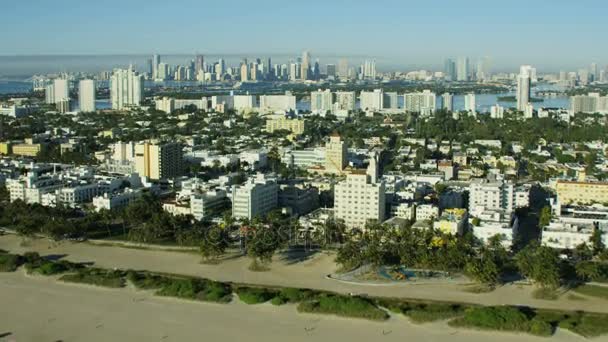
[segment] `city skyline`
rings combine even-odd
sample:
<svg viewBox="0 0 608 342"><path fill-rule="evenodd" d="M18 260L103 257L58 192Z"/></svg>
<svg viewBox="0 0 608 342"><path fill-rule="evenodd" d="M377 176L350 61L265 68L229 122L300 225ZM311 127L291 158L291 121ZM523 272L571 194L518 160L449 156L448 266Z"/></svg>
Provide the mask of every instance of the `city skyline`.
<svg viewBox="0 0 608 342"><path fill-rule="evenodd" d="M297 4L283 3L270 0L254 8L239 0L227 4L198 4L192 1L182 1L177 5L173 3L132 1L126 4L111 0L101 3L77 3L71 0L50 4L37 1L6 9L6 20L0 23L0 32L14 32L3 38L3 56L28 55L137 55L159 53L165 55L202 53L208 55L296 55L308 49L315 56L374 56L392 61L386 65L424 65L440 66L443 58L465 56L473 59L491 55L495 68L514 68L522 64L543 64L546 69L576 68L594 61L601 65L608 60L608 49L597 43L598 35L606 31L607 25L601 16L602 11L589 10L587 16L573 16L579 5L562 1L526 3L522 1L490 6L477 0L469 0L456 5L439 0L414 4L386 1L372 4L357 2L350 6L312 1L307 3L313 14L309 16L300 16L292 11ZM587 9L602 8L600 1L587 1ZM547 60L546 51L556 51L556 57ZM586 51L572 46L594 46ZM114 5L121 8L121 12L111 11ZM150 28L155 23L160 23L159 29ZM232 13L215 17L213 13ZM372 29L365 23L374 23ZM161 14L176 12L171 16Z"/></svg>

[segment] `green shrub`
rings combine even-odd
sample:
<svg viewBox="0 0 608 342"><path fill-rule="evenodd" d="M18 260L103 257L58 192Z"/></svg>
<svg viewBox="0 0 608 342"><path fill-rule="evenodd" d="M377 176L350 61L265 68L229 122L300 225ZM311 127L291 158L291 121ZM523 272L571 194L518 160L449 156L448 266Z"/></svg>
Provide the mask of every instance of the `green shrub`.
<svg viewBox="0 0 608 342"><path fill-rule="evenodd" d="M279 295L278 295L273 298L272 298L270 302L272 305L279 306L287 303L288 302Z"/></svg>
<svg viewBox="0 0 608 342"><path fill-rule="evenodd" d="M8 254L4 253L0 254L0 272L14 272L19 266L23 264L24 261L22 257L18 255Z"/></svg>
<svg viewBox="0 0 608 342"><path fill-rule="evenodd" d="M328 294L321 294L312 299L301 302L298 306L298 311L302 312L326 314L332 314L346 317L361 318L373 320L384 320L388 319L388 314L384 311L375 306L371 301L358 297L350 297Z"/></svg>
<svg viewBox="0 0 608 342"><path fill-rule="evenodd" d="M263 288L240 287L235 290L238 295L240 300L247 304L258 304L266 302L277 296L277 292L268 290Z"/></svg>
<svg viewBox="0 0 608 342"><path fill-rule="evenodd" d="M529 333L539 336L552 336L554 331L554 329L552 325L551 324L540 319L534 319L530 320L529 327Z"/></svg>
<svg viewBox="0 0 608 342"><path fill-rule="evenodd" d="M160 275L154 274L148 272L144 272L128 271L127 274L126 279L131 283L138 289L142 289L146 290L153 289L160 289L168 281L166 277Z"/></svg>
<svg viewBox="0 0 608 342"><path fill-rule="evenodd" d="M454 320L452 324L458 326L470 326L485 329L513 331L527 331L529 320L527 316L518 309L513 307L503 306L505 307L478 307L467 310L462 318Z"/></svg>
<svg viewBox="0 0 608 342"><path fill-rule="evenodd" d="M118 271L113 271L95 268L86 268L80 270L76 273L63 275L59 280L67 282L87 284L91 285L114 288L120 288L126 286L122 272Z"/></svg>
<svg viewBox="0 0 608 342"><path fill-rule="evenodd" d="M41 264L35 271L36 272L43 275L53 275L63 273L69 270L69 268L64 264L46 261Z"/></svg>
<svg viewBox="0 0 608 342"><path fill-rule="evenodd" d="M232 297L232 291L230 286L226 284L218 282L212 281L206 281L206 285L204 289L197 294L197 299L205 301L220 303L227 303L231 301Z"/></svg>
<svg viewBox="0 0 608 342"><path fill-rule="evenodd" d="M402 310L403 314L407 315L413 322L418 323L432 322L436 321L445 320L464 315L464 309L461 305L443 304L432 304L421 304L411 307Z"/></svg>
<svg viewBox="0 0 608 342"><path fill-rule="evenodd" d="M188 278L184 279L174 278L165 278L167 279L156 293L157 295L164 296L168 296L187 299L193 299L205 301L225 303L230 301L232 293L230 287L226 284L221 283L208 280Z"/></svg>
<svg viewBox="0 0 608 342"><path fill-rule="evenodd" d="M304 289L290 288L281 288L279 295L285 302L294 303L298 303L309 298L313 297L313 291Z"/></svg>

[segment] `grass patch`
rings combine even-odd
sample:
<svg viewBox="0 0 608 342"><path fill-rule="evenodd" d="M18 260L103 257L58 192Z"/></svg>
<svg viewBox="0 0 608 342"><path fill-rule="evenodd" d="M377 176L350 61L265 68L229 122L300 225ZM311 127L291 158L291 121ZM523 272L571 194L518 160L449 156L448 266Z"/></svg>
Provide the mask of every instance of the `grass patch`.
<svg viewBox="0 0 608 342"><path fill-rule="evenodd" d="M559 297L557 290L543 287L542 287L535 289L532 293L532 297L536 299L545 300L557 300Z"/></svg>
<svg viewBox="0 0 608 342"><path fill-rule="evenodd" d="M535 335L542 336L551 336L554 330L553 326L544 320L536 318L534 312L525 312L525 310L514 307L502 306L500 307L480 307L470 308L466 310L464 316L456 318L449 322L449 326L464 328L475 328L485 330L493 330L513 332L524 332Z"/></svg>
<svg viewBox="0 0 608 342"><path fill-rule="evenodd" d="M608 333L608 315L581 313L580 313L569 316L558 324L560 328L567 329L575 333L588 338L600 336Z"/></svg>
<svg viewBox="0 0 608 342"><path fill-rule="evenodd" d="M250 305L255 304L259 304L264 303L274 298L279 298L276 291L274 291L262 288L248 287L238 287L235 291L239 297L239 299L245 303Z"/></svg>
<svg viewBox="0 0 608 342"><path fill-rule="evenodd" d="M254 259L250 264L248 268L248 270L252 271L253 272L265 272L270 270L270 268L267 264L260 262L256 259Z"/></svg>
<svg viewBox="0 0 608 342"><path fill-rule="evenodd" d="M487 293L491 292L495 290L495 286L490 285L486 284L476 284L474 285L467 286L462 290L465 292L477 294Z"/></svg>
<svg viewBox="0 0 608 342"><path fill-rule="evenodd" d="M573 291L580 294L593 297L604 299L608 299L608 287L599 286L593 285L583 285L574 289Z"/></svg>
<svg viewBox="0 0 608 342"><path fill-rule="evenodd" d="M583 297L573 294L569 294L567 297L568 300L581 301L586 301L587 299Z"/></svg>
<svg viewBox="0 0 608 342"><path fill-rule="evenodd" d="M23 264L24 260L21 256L7 253L0 253L0 272L13 272L17 270L19 266Z"/></svg>
<svg viewBox="0 0 608 342"><path fill-rule="evenodd" d="M113 288L121 288L125 286L125 282L122 271L114 271L96 268L86 268L80 270L76 273L70 274L66 274L59 278L59 280L66 282L86 284L90 285Z"/></svg>
<svg viewBox="0 0 608 342"><path fill-rule="evenodd" d="M321 294L312 299L307 300L300 303L297 308L299 312L322 314L331 314L339 316L355 318L360 318L372 320L381 321L388 319L389 315L384 311L380 309L369 300L359 297L351 297L329 294Z"/></svg>
<svg viewBox="0 0 608 342"><path fill-rule="evenodd" d="M231 301L232 297L232 292L231 287L227 284L204 279L186 278L166 278L161 288L155 293L160 296L164 296L220 303L227 303Z"/></svg>

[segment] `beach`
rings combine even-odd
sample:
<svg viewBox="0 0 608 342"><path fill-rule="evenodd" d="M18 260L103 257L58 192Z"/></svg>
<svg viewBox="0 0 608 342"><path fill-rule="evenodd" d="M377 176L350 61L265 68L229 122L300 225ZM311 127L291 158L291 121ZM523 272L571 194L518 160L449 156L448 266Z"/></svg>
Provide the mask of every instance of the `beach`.
<svg viewBox="0 0 608 342"><path fill-rule="evenodd" d="M297 313L295 305L274 306L270 304L248 305L236 300L229 304L214 304L156 297L149 292L138 291L131 288L119 289L110 289L62 283L51 277L28 276L21 270L16 272L0 274L0 337L0 341L62 341L66 342L77 341L252 341L278 342L291 341L425 341L478 342L491 340L495 342L544 341L549 339L525 335L467 330L458 330L448 327L445 322L417 325L411 323L402 315L393 315L387 322L374 322L363 320ZM584 341L585 339L566 331L558 330L550 341Z"/></svg>

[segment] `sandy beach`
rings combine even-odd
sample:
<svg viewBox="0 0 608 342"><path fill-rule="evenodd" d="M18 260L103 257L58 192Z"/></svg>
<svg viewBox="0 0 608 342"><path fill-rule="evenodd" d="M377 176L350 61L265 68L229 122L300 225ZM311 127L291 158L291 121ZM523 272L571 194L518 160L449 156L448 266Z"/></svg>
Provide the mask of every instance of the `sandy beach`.
<svg viewBox="0 0 608 342"><path fill-rule="evenodd" d="M155 297L148 292L143 292L132 289L107 289L81 285L65 284L50 278L27 276L22 270L14 273L0 274L0 337L0 341L62 341L66 342L77 341L258 341L272 342L297 341L426 341L479 342L491 340L495 342L544 341L549 339L523 335L467 330L455 330L442 323L415 325L402 316L396 316L385 322L372 322L298 313L293 305L277 307L267 304L249 306L237 300L228 305L202 303ZM558 331L551 341L584 341L584 339L566 331Z"/></svg>
<svg viewBox="0 0 608 342"><path fill-rule="evenodd" d="M376 296L410 298L473 303L487 305L527 305L533 307L566 310L578 310L608 313L608 301L590 297L585 300L570 300L567 294L561 296L559 300L544 300L534 299L531 294L533 287L529 286L505 285L490 293L480 294L465 292L461 284L419 285L405 283L380 285L345 283L325 277L335 271L334 255L319 254L305 260L293 260L280 256L275 257L269 272L252 272L248 270L250 259L241 257L230 258L217 265L200 264L200 256L190 253L145 250L117 247L95 246L85 243L64 242L57 244L45 239L31 241L27 246L21 246L21 238L13 235L0 236L0 249L20 253L28 251L36 251L43 255L54 255L64 257L68 260L78 262L92 262L99 267L144 270L198 276L220 281L276 286L285 286L333 291L343 293L355 293Z"/></svg>

